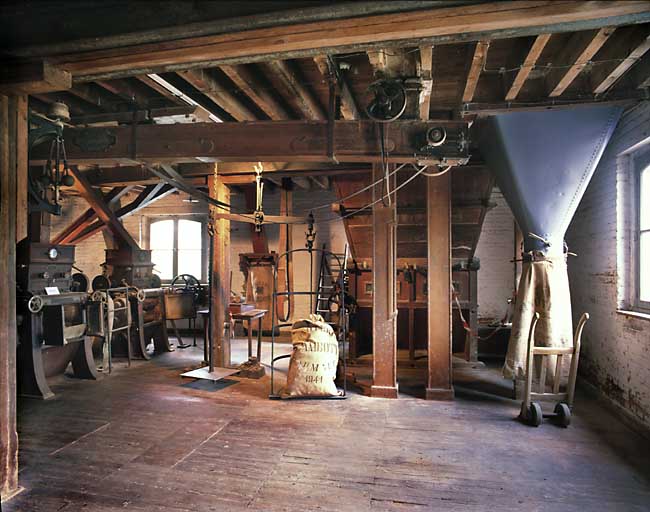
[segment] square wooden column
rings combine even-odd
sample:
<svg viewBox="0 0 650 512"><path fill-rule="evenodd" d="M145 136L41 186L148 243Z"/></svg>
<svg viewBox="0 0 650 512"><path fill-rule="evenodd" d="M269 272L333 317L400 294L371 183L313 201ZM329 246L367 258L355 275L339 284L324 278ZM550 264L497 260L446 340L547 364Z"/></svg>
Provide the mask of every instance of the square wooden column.
<svg viewBox="0 0 650 512"><path fill-rule="evenodd" d="M18 491L18 440L16 428L16 360L17 338L16 311L16 244L18 237L24 238L26 232L27 210L27 118L27 96L4 96L0 95L0 274L3 278L3 285L0 289L0 495L5 499Z"/></svg>
<svg viewBox="0 0 650 512"><path fill-rule="evenodd" d="M451 298L451 171L441 176L427 178L427 206L428 262L427 292L428 302L428 379L426 391L426 399L448 400L453 398L454 394L452 384L452 335Z"/></svg>
<svg viewBox="0 0 650 512"><path fill-rule="evenodd" d="M229 320L230 284L231 263L230 252L230 219L220 219L216 220L213 216L212 223L215 232L212 241L211 306L211 335L213 342L213 350L212 359L215 367L223 367L230 364L230 342L226 339L224 327ZM214 175L209 177L209 187L211 198L230 204L230 189L219 179L216 163ZM221 210L211 206L211 212L217 212Z"/></svg>
<svg viewBox="0 0 650 512"><path fill-rule="evenodd" d="M372 224L373 232L373 261L372 265L373 275L373 381L371 388L371 397L398 398L397 375L397 313L396 290L396 203L393 195L390 206L381 201L373 206ZM373 201L378 200L385 192L386 188L380 184L373 188ZM373 165L373 182L383 176L384 172L380 165Z"/></svg>

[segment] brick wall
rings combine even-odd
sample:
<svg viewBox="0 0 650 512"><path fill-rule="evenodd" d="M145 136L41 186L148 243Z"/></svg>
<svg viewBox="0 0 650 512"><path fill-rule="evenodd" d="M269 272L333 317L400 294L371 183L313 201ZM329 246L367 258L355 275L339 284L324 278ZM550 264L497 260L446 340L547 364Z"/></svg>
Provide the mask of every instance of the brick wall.
<svg viewBox="0 0 650 512"><path fill-rule="evenodd" d="M487 212L475 254L480 259L481 267L478 273L478 286L479 320L486 323L501 319L505 314L507 307L507 299L512 296L514 285L514 265L511 261L514 253L514 218L504 198L499 189L495 187L491 200L496 206Z"/></svg>
<svg viewBox="0 0 650 512"><path fill-rule="evenodd" d="M585 328L580 365L581 375L595 385L604 395L650 428L650 320L629 317L616 312L620 298L617 293L628 274L624 271L624 258L617 258L617 241L624 233L627 220L620 217L628 199L619 200L617 209L617 189L622 185L617 178L617 160L620 154L647 139L650 134L650 103L644 102L627 111L623 116L605 152L567 233L567 241L570 250L577 253L578 257L569 259L569 273L572 296L574 324L583 311L589 312L592 318ZM630 240L618 240L618 244L624 249Z"/></svg>

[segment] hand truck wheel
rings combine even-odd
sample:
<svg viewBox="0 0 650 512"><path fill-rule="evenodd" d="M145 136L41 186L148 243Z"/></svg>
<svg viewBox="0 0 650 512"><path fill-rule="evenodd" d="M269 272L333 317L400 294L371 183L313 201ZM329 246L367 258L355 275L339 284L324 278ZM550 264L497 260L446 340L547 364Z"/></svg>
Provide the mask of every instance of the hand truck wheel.
<svg viewBox="0 0 650 512"><path fill-rule="evenodd" d="M535 402L531 402L528 413L528 421L530 425L537 427L541 424L543 416L542 410L540 404Z"/></svg>
<svg viewBox="0 0 650 512"><path fill-rule="evenodd" d="M554 411L556 415L557 424L566 429L570 425L571 421L571 413L570 409L566 403L561 402L556 404Z"/></svg>

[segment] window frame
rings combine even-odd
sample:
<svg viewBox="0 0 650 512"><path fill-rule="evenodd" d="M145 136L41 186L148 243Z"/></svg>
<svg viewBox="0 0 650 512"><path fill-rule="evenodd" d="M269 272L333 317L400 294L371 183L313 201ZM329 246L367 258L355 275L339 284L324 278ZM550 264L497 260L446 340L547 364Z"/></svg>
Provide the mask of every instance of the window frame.
<svg viewBox="0 0 650 512"><path fill-rule="evenodd" d="M178 233L179 223L182 219L201 223L201 276L196 276L202 284L207 281L207 265L209 237L207 229L208 221L208 216L205 214L174 214L172 215L157 215L148 219L147 236L147 245L151 251L151 226L158 222L169 220L173 220L173 235L172 258L172 272L173 276L178 276ZM161 279L163 284L170 284L173 279Z"/></svg>
<svg viewBox="0 0 650 512"><path fill-rule="evenodd" d="M650 173L650 149L646 149L634 155L633 169L634 177L634 234L631 247L635 264L634 267L634 289L632 305L634 310L645 313L650 313L650 301L645 301L641 300L641 229L641 174L645 171ZM650 228L642 231L650 233Z"/></svg>

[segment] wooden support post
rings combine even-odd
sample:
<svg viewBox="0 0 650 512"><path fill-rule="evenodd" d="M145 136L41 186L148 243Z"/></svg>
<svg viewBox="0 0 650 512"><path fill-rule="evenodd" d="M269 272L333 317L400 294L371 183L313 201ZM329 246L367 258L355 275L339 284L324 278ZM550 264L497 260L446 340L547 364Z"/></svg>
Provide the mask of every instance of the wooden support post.
<svg viewBox="0 0 650 512"><path fill-rule="evenodd" d="M443 400L453 399L454 393L452 385L452 368L451 364L452 352L451 289L451 238L450 234L451 218L451 176L449 172L441 176L427 178L427 219L428 241L428 271L427 286L428 308L428 380L425 398Z"/></svg>
<svg viewBox="0 0 650 512"><path fill-rule="evenodd" d="M0 96L0 273L3 277L3 285L0 289L0 478L0 495L6 499L18 490L18 440L16 428L16 350L17 340L16 309L16 261L17 207L18 203L17 182L21 181L16 177L25 175L27 162L25 152L27 145L27 133L26 114L27 98Z"/></svg>
<svg viewBox="0 0 650 512"><path fill-rule="evenodd" d="M371 397L398 398L397 375L397 309L396 286L396 210L395 196L389 206L380 201L373 206L373 309L373 382L371 388ZM377 164L373 166L373 182L383 176L384 172L381 165ZM373 188L373 201L379 199L385 189L380 184Z"/></svg>
<svg viewBox="0 0 650 512"><path fill-rule="evenodd" d="M211 306L211 334L213 342L212 360L217 368L230 364L230 349L229 340L224 337L225 325L229 320L230 282L231 267L230 262L230 219L213 220L214 233L212 245ZM211 197L219 201L230 203L230 190L219 178L217 171L217 164L215 164L215 174L209 177L209 189ZM215 207L210 206L211 214L216 213Z"/></svg>

